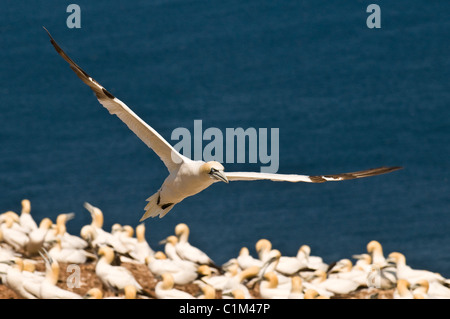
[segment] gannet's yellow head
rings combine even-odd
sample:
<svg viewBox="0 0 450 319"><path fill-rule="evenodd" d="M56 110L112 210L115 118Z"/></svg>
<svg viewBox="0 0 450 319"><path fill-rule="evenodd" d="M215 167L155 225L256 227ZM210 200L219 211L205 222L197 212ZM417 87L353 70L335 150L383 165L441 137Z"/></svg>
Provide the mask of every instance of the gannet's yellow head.
<svg viewBox="0 0 450 319"><path fill-rule="evenodd" d="M382 253L382 248L381 244L377 241L375 240L373 240L367 244L367 250L369 254L373 254L374 252L383 254Z"/></svg>
<svg viewBox="0 0 450 319"><path fill-rule="evenodd" d="M176 225L175 230L175 234L178 238L179 237L184 234L187 234L188 237L190 231L188 226L184 223L180 223Z"/></svg>
<svg viewBox="0 0 450 319"><path fill-rule="evenodd" d="M48 219L47 217L42 219L39 225L39 228L44 229L50 229L53 223L52 222L49 217Z"/></svg>
<svg viewBox="0 0 450 319"><path fill-rule="evenodd" d="M403 266L406 265L406 260L405 255L399 252L391 252L388 256L388 262L391 262L397 265Z"/></svg>
<svg viewBox="0 0 450 319"><path fill-rule="evenodd" d="M174 281L173 277L171 273L164 273L161 275L163 284L162 285L162 289L167 290L172 289L174 286Z"/></svg>
<svg viewBox="0 0 450 319"><path fill-rule="evenodd" d="M31 208L31 204L29 200L28 199L24 199L21 201L22 209L22 213L26 214L30 214Z"/></svg>
<svg viewBox="0 0 450 319"><path fill-rule="evenodd" d="M267 280L269 284L268 288L277 288L278 284L278 279L277 275L273 272L268 272L264 274L263 279Z"/></svg>
<svg viewBox="0 0 450 319"><path fill-rule="evenodd" d="M258 253L263 252L267 252L271 250L272 249L272 245L270 241L264 238L259 240L258 241L255 246L256 250Z"/></svg>
<svg viewBox="0 0 450 319"><path fill-rule="evenodd" d="M111 264L114 259L114 251L111 247L107 246L101 246L98 251L98 256L100 256L109 264Z"/></svg>
<svg viewBox="0 0 450 319"><path fill-rule="evenodd" d="M229 181L224 173L224 168L222 164L216 161L211 161L204 164L200 167L200 170L201 174L208 174L210 178L214 179L216 181L222 181L226 183L230 182Z"/></svg>
<svg viewBox="0 0 450 319"><path fill-rule="evenodd" d="M98 288L92 288L82 297L85 299L103 299L103 295L102 291Z"/></svg>
<svg viewBox="0 0 450 319"><path fill-rule="evenodd" d="M201 265L197 268L197 272L201 275L204 276L211 276L212 274L211 268L207 265Z"/></svg>

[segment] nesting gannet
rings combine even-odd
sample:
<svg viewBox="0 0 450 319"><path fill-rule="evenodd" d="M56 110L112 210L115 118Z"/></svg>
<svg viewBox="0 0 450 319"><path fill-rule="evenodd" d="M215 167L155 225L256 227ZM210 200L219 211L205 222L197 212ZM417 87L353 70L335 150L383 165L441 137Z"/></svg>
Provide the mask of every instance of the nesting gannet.
<svg viewBox="0 0 450 319"><path fill-rule="evenodd" d="M51 258L45 250L41 255L45 261L46 269L46 273L45 278L42 282L39 289L39 299L81 299L82 297L75 293L61 288L56 285L58 280L60 269L59 265L57 261Z"/></svg>
<svg viewBox="0 0 450 319"><path fill-rule="evenodd" d="M315 289L309 288L310 289L306 289L304 295L304 299L330 299L330 296L326 295L322 295L317 291Z"/></svg>
<svg viewBox="0 0 450 319"><path fill-rule="evenodd" d="M57 238L55 245L47 252L55 261L73 264L83 264L89 259L96 259L96 256L83 249L79 248L63 247L62 244L61 239Z"/></svg>
<svg viewBox="0 0 450 319"><path fill-rule="evenodd" d="M146 258L149 256L154 255L154 251L150 246L145 237L145 232L146 228L144 223L140 223L136 228L136 235L137 241L134 247L129 253L130 256L135 259L141 262L142 263L144 263Z"/></svg>
<svg viewBox="0 0 450 319"><path fill-rule="evenodd" d="M322 257L318 256L311 255L311 248L309 245L303 244L299 249L296 257L307 262L306 263L307 268L317 270L321 270L325 271L327 270L329 266L323 261Z"/></svg>
<svg viewBox="0 0 450 319"><path fill-rule="evenodd" d="M210 266L206 265L199 266L197 271L201 277L200 279L194 282L201 286L208 285L212 287L217 290L229 290L235 280L237 280L233 278L240 278L236 276L240 273L236 271L231 272L227 272L224 274L217 274L217 271L213 270ZM241 279L238 280L241 281Z"/></svg>
<svg viewBox="0 0 450 319"><path fill-rule="evenodd" d="M303 286L303 282L301 278L301 277L296 275L291 277L291 289L289 294L287 298L290 299L304 299Z"/></svg>
<svg viewBox="0 0 450 319"><path fill-rule="evenodd" d="M357 283L361 286L367 286L368 282L368 272L359 268L355 268L350 260L345 258L340 260L329 270L328 274L328 278L336 278L349 280L353 281Z"/></svg>
<svg viewBox="0 0 450 319"><path fill-rule="evenodd" d="M98 261L96 265L95 271L97 275L105 286L118 290L123 290L126 286L130 285L134 285L139 293L143 290L142 286L138 283L131 272L127 269L121 266L115 266L111 265L114 258L114 250L110 247L104 246L99 249L98 254L101 258Z"/></svg>
<svg viewBox="0 0 450 319"><path fill-rule="evenodd" d="M259 275L260 277L264 276L264 274L269 272L273 272L277 274L278 285L281 286L290 285L291 284L290 275L279 272L276 269L278 266L281 256L281 252L280 251L276 249L272 249L268 254L266 260L261 268Z"/></svg>
<svg viewBox="0 0 450 319"><path fill-rule="evenodd" d="M148 203L141 221L147 218L158 216L163 217L177 204L186 198L194 195L209 187L214 183L220 181L227 183L231 181L267 180L278 181L320 183L330 181L340 181L367 177L392 172L400 167L383 167L355 172L339 174L309 176L305 175L250 172L239 172L225 173L223 165L215 161L208 162L200 161L194 161L184 156L174 149L159 133L140 118L124 103L113 95L91 77L74 62L61 48L52 37L48 31L44 28L47 32L54 47L58 53L70 66L79 78L93 90L98 100L110 113L116 115L149 147L157 154L169 170L169 174L158 191L147 199Z"/></svg>
<svg viewBox="0 0 450 319"><path fill-rule="evenodd" d="M0 226L0 231L2 234L3 241L11 246L17 251L24 249L28 242L29 238L27 234L21 231L14 229L13 224L14 226L14 219L9 216L4 216L4 222Z"/></svg>
<svg viewBox="0 0 450 319"><path fill-rule="evenodd" d="M27 255L34 255L39 253L39 252L43 247L47 233L52 225L52 221L48 218L44 218L40 223L38 228L35 229L31 231L30 232L28 236L29 240L25 246L25 250Z"/></svg>
<svg viewBox="0 0 450 319"><path fill-rule="evenodd" d="M177 253L182 259L190 261L196 263L200 265L210 265L217 267L209 256L198 248L190 244L188 240L190 231L188 226L183 223L178 223L175 228L175 234L178 238L178 242L174 245Z"/></svg>
<svg viewBox="0 0 450 319"><path fill-rule="evenodd" d="M73 213L58 214L56 221L57 237L61 240L61 244L63 248L83 249L87 247L88 243L83 239L77 236L71 234L67 232L66 223L74 218L75 214Z"/></svg>
<svg viewBox="0 0 450 319"><path fill-rule="evenodd" d="M258 257L263 263L267 262L270 257L269 256L270 253L272 249L272 243L267 239L263 238L263 239L258 240L256 244L255 243L255 248L258 255Z"/></svg>
<svg viewBox="0 0 450 319"><path fill-rule="evenodd" d="M174 283L172 275L169 273L164 273L162 276L162 280L157 283L155 287L155 294L158 299L196 299L193 295L178 289L174 288Z"/></svg>
<svg viewBox="0 0 450 319"><path fill-rule="evenodd" d="M287 299L291 291L291 287L287 286L278 286L278 275L274 272L268 272L263 275L263 280L260 285L259 289L261 297L264 299Z"/></svg>
<svg viewBox="0 0 450 319"><path fill-rule="evenodd" d="M91 215L92 220L91 224L83 226L80 232L81 236L84 240L88 241L93 248L97 249L102 246L107 245L113 247L115 251L121 254L125 254L129 252L130 248L125 246L122 241L115 236L111 233L104 230L103 227L104 219L103 212L99 208L94 206L89 203L85 202L84 206Z"/></svg>
<svg viewBox="0 0 450 319"><path fill-rule="evenodd" d="M92 288L87 291L85 295L83 295L83 299L136 299L137 295L137 291L135 286L131 285L129 285L124 288L124 296L122 297L105 297L103 296L103 292L98 288Z"/></svg>
<svg viewBox="0 0 450 319"><path fill-rule="evenodd" d="M135 249L137 242L137 238L133 237L134 235L134 230L132 226L128 225L120 226L122 225L116 224L112 226L111 234L116 237L119 242L125 247L128 252L128 253Z"/></svg>
<svg viewBox="0 0 450 319"><path fill-rule="evenodd" d="M383 251L382 245L377 241L375 240L371 240L367 245L367 251L371 257L371 264L382 266L386 265L387 262L384 256Z"/></svg>
<svg viewBox="0 0 450 319"><path fill-rule="evenodd" d="M212 268L206 265L202 265L198 267L198 272L200 276L199 280L194 281L194 283L201 287L207 285L213 287L215 290L222 291L222 295L226 296L230 294L236 290L243 292L245 298L249 299L252 298L248 289L246 285L246 281L257 276L260 268L256 266L249 267L241 272L232 272L221 274L214 273Z"/></svg>
<svg viewBox="0 0 450 319"><path fill-rule="evenodd" d="M366 271L369 269L370 269L372 259L370 255L366 253L362 253L364 254L358 254L352 255L352 258L356 259L356 264L355 262L354 268L358 269L362 271Z"/></svg>
<svg viewBox="0 0 450 319"><path fill-rule="evenodd" d="M205 285L201 287L201 292L202 292L198 297L197 295L197 299L216 299L216 290L212 287L208 285Z"/></svg>
<svg viewBox="0 0 450 319"><path fill-rule="evenodd" d="M40 286L44 279L44 277L39 276L30 274L26 276L23 271L24 269L24 262L22 258L17 257L7 262L10 264L10 265L2 278L2 283L4 284L22 298L31 299L37 299L39 296L39 290ZM30 290L29 287L34 287Z"/></svg>
<svg viewBox="0 0 450 319"><path fill-rule="evenodd" d="M396 266L396 272L397 278L406 280L410 282L410 283L414 283L420 280L425 279L431 283L432 282L436 281L441 283L445 281L444 277L438 273L436 273L426 270L422 270L414 269L407 265L405 256L401 253L397 252L393 252L388 255L388 260L394 262Z"/></svg>
<svg viewBox="0 0 450 319"><path fill-rule="evenodd" d="M172 276L175 284L184 285L193 282L198 276L197 270L197 266L193 263L182 260L174 260L168 259L164 253L160 252L156 252L154 255L150 255L146 257L145 262L152 273L156 276L161 276L165 273L170 273Z"/></svg>
<svg viewBox="0 0 450 319"><path fill-rule="evenodd" d="M394 292L393 297L395 299L413 299L414 297L412 291L410 290L411 286L409 281L405 279L399 279L397 282L396 288Z"/></svg>
<svg viewBox="0 0 450 319"><path fill-rule="evenodd" d="M445 285L438 282L434 281L430 283L427 279L420 279L412 285L413 293L415 297L419 294L425 298L434 299L450 299L450 288L446 287Z"/></svg>
<svg viewBox="0 0 450 319"><path fill-rule="evenodd" d="M24 198L21 202L22 208L19 222L21 226L27 230L29 232L30 232L38 228L37 224L31 215L31 204L29 200Z"/></svg>
<svg viewBox="0 0 450 319"><path fill-rule="evenodd" d="M300 270L305 269L309 269L308 266L307 260L303 252L302 247L298 250L298 252L296 256L281 256L278 263L276 267L276 270L281 273L287 275L292 275L297 274Z"/></svg>
<svg viewBox="0 0 450 319"><path fill-rule="evenodd" d="M323 289L333 294L347 294L356 290L360 285L359 283L354 281L350 279L334 278L327 278L327 274L321 270L316 270L308 282L314 285L316 288L312 288L320 292L318 288Z"/></svg>
<svg viewBox="0 0 450 319"><path fill-rule="evenodd" d="M259 259L255 258L254 257L250 255L249 249L246 247L242 247L236 260L238 264L241 269L246 269L253 266L261 267L263 266L263 262Z"/></svg>
<svg viewBox="0 0 450 319"><path fill-rule="evenodd" d="M367 286L374 287L384 289L389 289L395 287L397 282L397 272L395 268L391 265L381 266L373 264L366 270L367 276Z"/></svg>

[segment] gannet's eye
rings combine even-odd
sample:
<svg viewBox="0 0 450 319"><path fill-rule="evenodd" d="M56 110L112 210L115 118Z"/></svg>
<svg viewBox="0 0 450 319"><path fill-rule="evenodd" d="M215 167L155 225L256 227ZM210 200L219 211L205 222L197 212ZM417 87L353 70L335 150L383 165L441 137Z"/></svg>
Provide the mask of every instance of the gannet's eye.
<svg viewBox="0 0 450 319"><path fill-rule="evenodd" d="M211 174L215 174L213 173L218 172L218 170L214 168L211 168L210 172L208 173Z"/></svg>

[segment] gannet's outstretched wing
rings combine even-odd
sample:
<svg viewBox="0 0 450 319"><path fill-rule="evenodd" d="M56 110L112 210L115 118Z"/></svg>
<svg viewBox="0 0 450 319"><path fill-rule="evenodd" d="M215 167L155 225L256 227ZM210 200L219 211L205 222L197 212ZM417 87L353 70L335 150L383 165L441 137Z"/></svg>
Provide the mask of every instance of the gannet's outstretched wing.
<svg viewBox="0 0 450 319"><path fill-rule="evenodd" d="M178 152L155 130L140 118L124 103L115 97L77 65L61 48L45 28L50 38L52 44L56 50L70 66L79 78L93 90L98 100L110 113L116 115L149 147L158 155L167 167L169 171L176 169L186 158Z"/></svg>
<svg viewBox="0 0 450 319"><path fill-rule="evenodd" d="M356 172L327 175L320 175L310 176L306 175L286 174L261 173L259 172L224 172L229 181L240 181L265 180L295 182L301 182L320 183L330 181L340 181L374 176L391 172L402 168L400 167L380 167L378 168L370 169Z"/></svg>

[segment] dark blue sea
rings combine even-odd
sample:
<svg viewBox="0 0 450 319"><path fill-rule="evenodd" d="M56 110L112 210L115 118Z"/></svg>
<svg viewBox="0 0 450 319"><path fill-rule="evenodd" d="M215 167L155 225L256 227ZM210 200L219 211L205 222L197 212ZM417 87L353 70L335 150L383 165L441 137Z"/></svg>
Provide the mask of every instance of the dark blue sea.
<svg viewBox="0 0 450 319"><path fill-rule="evenodd" d="M60 213L74 212L76 216L68 225L68 232L78 234L83 225L90 223L90 216L82 205L86 201L104 210L106 230L116 223L137 226L148 197L157 191L168 173L160 159L116 117L109 114L52 47L43 26L48 29L66 52L95 79L126 104L170 142L172 131L180 126L193 132L194 120L202 120L203 128L279 128L279 173L326 174L356 171L381 166L403 166L403 170L371 178L335 183L277 183L268 181L219 183L177 205L166 217L146 220L147 238L154 249L163 249L157 242L174 232L175 225L183 221L191 227L190 241L220 263L238 255L241 246L247 246L253 255L256 241L266 237L284 255L294 255L302 244L310 245L313 253L328 262L365 252L368 241L379 240L386 252L401 251L411 267L432 270L450 278L450 4L446 1L376 1L381 10L381 28L368 29L366 8L372 1L283 1L105 0L97 1L77 0L81 13L81 28L68 28L66 8L74 1L20 1L2 0L0 7L0 211L19 211L22 198L31 199L33 217L39 222L44 216L54 219ZM227 171L259 171L263 163L224 163Z"/></svg>

